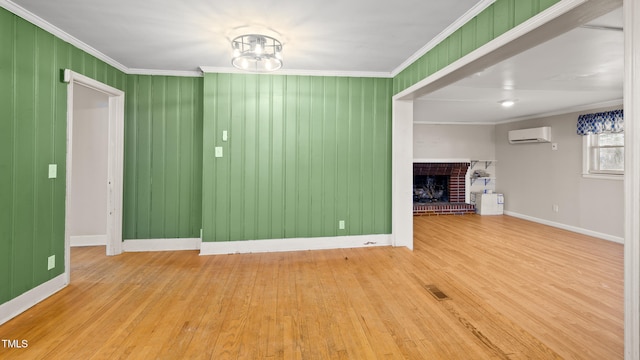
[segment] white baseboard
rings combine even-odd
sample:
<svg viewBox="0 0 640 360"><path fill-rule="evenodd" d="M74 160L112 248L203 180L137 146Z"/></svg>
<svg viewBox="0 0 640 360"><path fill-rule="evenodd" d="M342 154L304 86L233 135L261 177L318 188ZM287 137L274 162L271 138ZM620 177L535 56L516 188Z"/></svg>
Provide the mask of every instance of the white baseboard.
<svg viewBox="0 0 640 360"><path fill-rule="evenodd" d="M123 243L123 252L141 252L164 251L196 250L200 249L201 238L173 238L171 239L146 239L124 240Z"/></svg>
<svg viewBox="0 0 640 360"><path fill-rule="evenodd" d="M505 215L511 216L530 221L566 230L597 238L618 243L624 244L624 238L614 236L585 229L556 222L551 221L543 219L533 217L509 211L504 211Z"/></svg>
<svg viewBox="0 0 640 360"><path fill-rule="evenodd" d="M107 244L107 234L103 235L92 235L74 236L70 236L70 247L93 246L103 246Z"/></svg>
<svg viewBox="0 0 640 360"><path fill-rule="evenodd" d="M15 298L0 305L0 325L3 324L13 318L62 289L67 286L66 276L64 273L24 293Z"/></svg>
<svg viewBox="0 0 640 360"><path fill-rule="evenodd" d="M354 248L378 246L392 246L392 236L389 234L371 235L328 237L300 238L273 239L261 240L232 241L220 242L202 242L200 255L211 255L245 253L279 252L294 251L338 249L345 248Z"/></svg>

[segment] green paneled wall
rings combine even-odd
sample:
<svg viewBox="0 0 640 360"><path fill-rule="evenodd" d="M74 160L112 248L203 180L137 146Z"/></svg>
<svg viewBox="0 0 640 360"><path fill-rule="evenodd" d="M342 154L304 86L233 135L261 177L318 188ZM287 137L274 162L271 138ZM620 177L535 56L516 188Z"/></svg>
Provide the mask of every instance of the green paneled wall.
<svg viewBox="0 0 640 360"><path fill-rule="evenodd" d="M392 79L258 75L206 74L205 79L127 75L0 7L0 206L0 304L7 301L63 273L66 134L66 84L61 82L61 70L68 68L126 92L125 138L124 239L197 237L201 226L204 230L204 241L217 241L391 233L391 97L549 7L560 0L499 0ZM58 164L58 179L47 179L47 165ZM55 254L58 267L46 271L46 259ZM224 158L214 158L214 146L223 146ZM229 130L229 141L221 142L222 130ZM346 230L338 230L338 220L346 220Z"/></svg>
<svg viewBox="0 0 640 360"><path fill-rule="evenodd" d="M174 238L199 238L202 218L202 90L203 78L129 75L126 91L125 164L125 173L123 234L125 239Z"/></svg>
<svg viewBox="0 0 640 360"><path fill-rule="evenodd" d="M478 48L560 1L561 0L498 0L483 11L398 74L393 80L393 93L396 94L406 89Z"/></svg>
<svg viewBox="0 0 640 360"><path fill-rule="evenodd" d="M203 207L203 241L220 241L375 234L391 233L391 101L392 81L388 79L264 75L206 74L204 82ZM223 147L223 158L214 158L215 146ZM346 229L338 230L338 220L346 220ZM227 142L222 141L222 133L225 129L230 136Z"/></svg>
<svg viewBox="0 0 640 360"><path fill-rule="evenodd" d="M66 153L66 85L61 80L61 70L68 68L123 90L126 83L126 75L0 7L0 99L0 212L0 303L5 302L63 273L64 249L65 181ZM48 179L48 164L58 164L58 178ZM47 271L47 257L55 254L57 267Z"/></svg>

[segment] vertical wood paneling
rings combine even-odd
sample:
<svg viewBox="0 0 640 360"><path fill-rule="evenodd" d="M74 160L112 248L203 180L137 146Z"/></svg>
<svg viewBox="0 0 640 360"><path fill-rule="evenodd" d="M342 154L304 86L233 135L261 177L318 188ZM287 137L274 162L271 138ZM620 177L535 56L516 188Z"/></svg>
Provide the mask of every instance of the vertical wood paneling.
<svg viewBox="0 0 640 360"><path fill-rule="evenodd" d="M335 115L337 127L337 131L335 136L337 141L337 153L336 166L337 170L336 195L336 201L335 205L336 213L336 218L334 221L334 227L339 220L348 220L349 212L349 178L350 170L349 157L344 155L349 154L350 138L350 124L348 116L350 107L350 78L337 78L337 89L336 100L337 106ZM337 235L348 235L348 226L343 229L337 229Z"/></svg>
<svg viewBox="0 0 640 360"><path fill-rule="evenodd" d="M311 86L312 82L310 76L299 77L299 87L297 107L298 111L298 144L297 149L298 155L298 170L297 177L299 193L296 205L298 209L299 216L297 226L298 236L303 237L307 237L311 236L312 232L313 213L312 208L317 205L312 202L313 198L312 194L311 179L312 168L317 164L312 163L311 141L312 139L312 112L311 104L313 100L313 95Z"/></svg>
<svg viewBox="0 0 640 360"><path fill-rule="evenodd" d="M323 118L327 120L322 122L323 158L323 177L319 179L320 183L318 188L323 190L318 193L322 196L323 204L322 213L320 214L321 220L321 233L334 235L337 233L336 226L337 218L335 205L337 196L337 159L338 155L337 148L337 101L337 83L336 78L332 77L323 78L324 84L322 103L322 112Z"/></svg>
<svg viewBox="0 0 640 360"><path fill-rule="evenodd" d="M127 113L125 137L125 178L124 239L185 238L199 237L201 225L202 201L202 190L201 186L202 172L202 79L174 77L132 75L128 81L127 92Z"/></svg>
<svg viewBox="0 0 640 360"><path fill-rule="evenodd" d="M51 195L54 189L54 183L45 174L48 169L48 162L53 160L50 154L54 152L54 138L52 138L54 121L53 113L54 93L54 84L58 81L52 60L54 56L54 36L40 29L36 28L36 70L35 87L37 95L34 106L36 123L35 142L36 173L41 175L35 177L34 192L35 198L35 209L34 220L37 224L34 228L34 242L40 242L40 239L50 239L52 234L52 213L54 209ZM33 260L35 264L34 283L43 283L49 279L47 263L38 259L45 259L54 252L49 241L43 241L34 248Z"/></svg>
<svg viewBox="0 0 640 360"><path fill-rule="evenodd" d="M243 181L242 190L245 196L242 202L242 216L244 220L243 235L244 238L256 238L257 203L256 205L257 192L256 187L260 180L256 171L257 163L256 155L259 150L257 142L257 130L258 122L257 115L259 104L258 83L258 79L257 75L250 75L244 78L245 82L245 96L243 104L244 109L243 128L243 139L244 143L242 175Z"/></svg>
<svg viewBox="0 0 640 360"><path fill-rule="evenodd" d="M13 260L13 246L14 198L13 193L14 185L13 168L14 148L14 131L15 115L14 104L15 100L14 85L14 78L16 62L15 55L15 23L13 15L0 9L0 49L4 49L0 53L0 108L3 112L0 118L0 248L0 304L12 298Z"/></svg>
<svg viewBox="0 0 640 360"><path fill-rule="evenodd" d="M284 119L285 99L285 77L279 76L270 77L271 81L270 93L272 97L271 114L271 136L272 142L271 146L272 152L270 160L269 159L271 174L271 189L269 194L271 203L270 214L270 222L271 236L274 238L285 238L285 195L288 191L285 182L285 123Z"/></svg>
<svg viewBox="0 0 640 360"><path fill-rule="evenodd" d="M376 175L373 170L374 164L373 154L375 145L374 141L375 117L375 101L377 101L373 79L363 79L363 86L362 95L364 100L362 108L361 141L361 152L362 156L360 177L361 195L361 217L359 233L374 233L374 218L373 213L375 206L376 195L374 192L373 182Z"/></svg>
<svg viewBox="0 0 640 360"><path fill-rule="evenodd" d="M125 92L126 99L124 133L124 146L125 158L138 158L140 150L137 146L137 140L139 136L138 128L140 120L136 105L140 103L139 94L135 89L139 85L138 76L132 75L129 79ZM123 216L123 235L135 234L139 219L137 205L137 172L136 163L132 161L124 161L124 170L123 209L127 209L127 216Z"/></svg>
<svg viewBox="0 0 640 360"><path fill-rule="evenodd" d="M385 189L392 189L391 176L386 175L392 173L391 149L392 145L392 125L388 118L391 111L391 102L387 100L389 95L392 91L392 86L391 82L379 85L375 87L375 98L374 102L375 106L374 148L373 154L374 174L373 178L374 182L371 196L377 199L374 208L374 226L371 232L378 234L388 232L390 228L390 222L392 211L392 198L391 191L385 191Z"/></svg>
<svg viewBox="0 0 640 360"><path fill-rule="evenodd" d="M162 238L165 233L165 222L166 171L166 165L165 160L167 155L166 146L166 115L167 107L158 105L164 104L166 99L166 77L151 76L151 117L150 121L151 131L150 130L151 140L150 148L151 154L151 160L150 167L151 171L150 186L150 221L149 238Z"/></svg>
<svg viewBox="0 0 640 360"><path fill-rule="evenodd" d="M299 214L297 210L298 198L299 191L297 175L298 171L298 123L297 105L298 101L298 77L291 78L285 77L285 81L283 85L285 92L285 112L283 120L285 129L283 142L285 145L284 172L285 194L284 214L285 219L284 238L295 237L297 233L297 226ZM208 100L209 99L205 99L205 107ZM211 239L206 240L211 242Z"/></svg>
<svg viewBox="0 0 640 360"><path fill-rule="evenodd" d="M55 59L52 65L53 71L52 85L54 88L54 128L53 135L55 139L54 143L53 162L58 164L58 179L66 179L66 144L67 128L66 124L67 108L67 84L59 81L62 75L62 69L66 67L70 64L70 53L71 45L58 38L54 38L54 43ZM53 181L53 201L51 210L53 222L53 230L50 239L51 248L56 257L58 263L61 264L64 259L65 249L65 244L63 240L65 235L65 213L63 204L66 202L66 182L63 180ZM118 71L119 78L125 79L125 75ZM62 271L62 267L59 267L57 272L49 273L52 275Z"/></svg>
<svg viewBox="0 0 640 360"><path fill-rule="evenodd" d="M219 213L217 207L226 202L227 198L222 193L219 197L217 191L227 185L219 175L215 173L212 167L203 167L203 178L215 178L213 182L215 186L202 188L202 213ZM218 133L214 126L218 125L211 121L203 121L203 134L209 134L209 136L203 136L203 155L205 158L213 153L216 140L212 134ZM224 81L224 77L217 74L205 74L205 80L203 84L203 97L216 100L217 85L223 86ZM203 119L219 117L215 112L225 111L214 101L211 106L203 107ZM220 227L205 226L203 229L203 238L217 238L217 232L220 231ZM225 119L228 119L228 112L223 116L219 116L221 126L225 125ZM220 225L226 224L226 221L221 221ZM220 214L221 217L226 214Z"/></svg>
<svg viewBox="0 0 640 360"><path fill-rule="evenodd" d="M272 171L271 167L273 156L273 147L275 142L271 140L273 137L273 112L272 107L274 105L272 81L274 77L260 77L257 87L258 104L257 109L257 123L256 127L257 133L256 139L257 145L256 161L257 159L256 170L257 171L256 198L257 202L255 207L257 220L255 239L260 239L269 238L272 232L272 197L271 193L272 185Z"/></svg>
<svg viewBox="0 0 640 360"><path fill-rule="evenodd" d="M221 159L228 158L228 167L215 167L214 172L226 175L228 176L229 200L229 207L227 210L229 214L228 234L224 234L222 238L236 239L244 237L244 231L243 222L245 201L244 197L239 198L233 194L244 194L245 171L244 173L245 163L244 147L247 140L243 135L245 130L245 124L246 108L244 105L244 98L233 101L245 93L245 83L246 79L231 75L229 80L230 92L227 97L229 103L231 124L230 125L232 137L229 142L229 152ZM203 213L203 228L210 226L208 222L213 219L207 219ZM213 151L203 155L206 160L212 158ZM202 136L216 138L215 134L207 133ZM209 178L203 178L203 188L207 182ZM208 106L208 99L204 99L204 106ZM220 142L215 142L213 146L221 146ZM223 106L219 101L217 106ZM218 201L215 198L211 201ZM214 224L217 224L214 218Z"/></svg>
<svg viewBox="0 0 640 360"><path fill-rule="evenodd" d="M37 224L34 220L35 202L35 181L40 176L46 176L45 169L38 169L35 148L36 117L34 109L38 95L35 88L36 70L36 45L35 40L36 28L30 24L19 20L16 25L16 53L20 57L16 62L15 83L14 83L16 99L15 103L14 144L14 209L14 240L13 259L14 263L13 282L13 293L21 293L30 289L33 283L34 272L37 265L34 259L34 230Z"/></svg>
<svg viewBox="0 0 640 360"><path fill-rule="evenodd" d="M394 77L393 82L393 93L397 94L428 76L452 63L470 52L480 47L548 8L561 0L498 0L467 23ZM428 70L425 75L419 70L422 66ZM434 58L433 54L437 54ZM427 65L423 65L426 61Z"/></svg>
<svg viewBox="0 0 640 360"><path fill-rule="evenodd" d="M501 35L510 29L514 27L514 18L515 16L513 0L503 0L497 2L493 4L494 8L493 17L494 30L493 39Z"/></svg>
<svg viewBox="0 0 640 360"><path fill-rule="evenodd" d="M91 70L88 76L99 76L99 69L111 69L111 79L98 79L113 86L114 82L122 85L127 83L125 75L89 55L5 10L0 8L0 106L2 113L0 121L0 205L2 210L0 218L0 303L6 302L64 272L64 242L66 155L66 84L61 82L61 71L66 68L83 73L88 63ZM48 179L48 164L57 164L57 179ZM47 271L47 258L55 254L57 267Z"/></svg>
<svg viewBox="0 0 640 360"><path fill-rule="evenodd" d="M204 81L204 133L205 143L203 155L203 214L204 241L219 241L390 233L390 209L381 209L381 205L390 207L390 123L391 119L390 102L392 83L390 79L339 78L327 77L221 74L206 74ZM224 147L224 156L218 159L213 156L214 146ZM230 128L228 143L222 142L219 133ZM338 230L338 220L346 220L347 230Z"/></svg>
<svg viewBox="0 0 640 360"><path fill-rule="evenodd" d="M349 124L348 155L348 168L347 172L348 180L348 202L346 224L347 234L352 235L361 234L362 212L357 208L362 200L361 176L362 170L362 161L365 156L362 151L362 136L363 116L362 111L366 101L363 97L363 87L362 80L357 78L350 78L349 108L348 119Z"/></svg>

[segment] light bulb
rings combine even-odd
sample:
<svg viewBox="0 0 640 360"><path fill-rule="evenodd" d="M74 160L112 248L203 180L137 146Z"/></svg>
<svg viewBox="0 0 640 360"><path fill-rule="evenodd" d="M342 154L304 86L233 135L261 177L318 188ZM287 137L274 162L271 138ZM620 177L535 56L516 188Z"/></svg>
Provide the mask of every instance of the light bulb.
<svg viewBox="0 0 640 360"><path fill-rule="evenodd" d="M242 59L241 63L241 67L244 69L247 69L249 64L248 65L248 61L246 59Z"/></svg>
<svg viewBox="0 0 640 360"><path fill-rule="evenodd" d="M255 47L254 51L256 55L260 55L262 52L262 45L259 43L257 43Z"/></svg>
<svg viewBox="0 0 640 360"><path fill-rule="evenodd" d="M265 61L265 69L267 70L271 70L272 68L272 64L271 59L270 61L269 59Z"/></svg>
<svg viewBox="0 0 640 360"><path fill-rule="evenodd" d="M510 107L514 105L515 103L515 101L513 100L504 100L499 103L504 107Z"/></svg>

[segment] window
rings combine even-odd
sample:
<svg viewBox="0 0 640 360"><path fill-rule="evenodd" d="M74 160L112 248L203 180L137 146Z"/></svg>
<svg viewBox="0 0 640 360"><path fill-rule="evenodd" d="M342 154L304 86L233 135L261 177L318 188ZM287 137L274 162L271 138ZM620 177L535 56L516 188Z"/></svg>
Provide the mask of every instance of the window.
<svg viewBox="0 0 640 360"><path fill-rule="evenodd" d="M584 159L584 174L595 175L624 175L624 133L608 133L593 134L585 135L584 140L585 145L583 153Z"/></svg>

